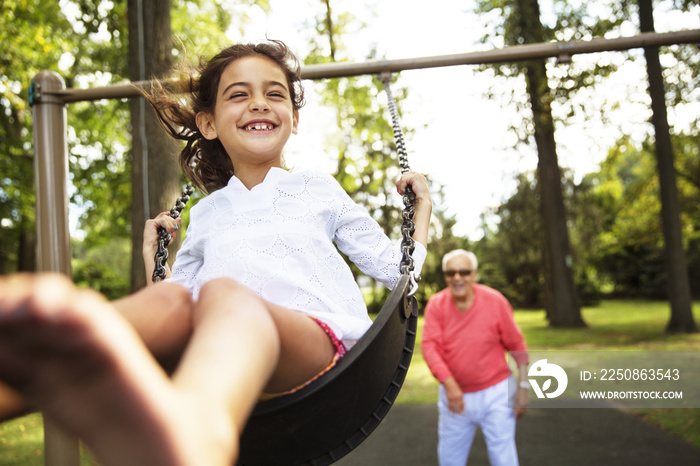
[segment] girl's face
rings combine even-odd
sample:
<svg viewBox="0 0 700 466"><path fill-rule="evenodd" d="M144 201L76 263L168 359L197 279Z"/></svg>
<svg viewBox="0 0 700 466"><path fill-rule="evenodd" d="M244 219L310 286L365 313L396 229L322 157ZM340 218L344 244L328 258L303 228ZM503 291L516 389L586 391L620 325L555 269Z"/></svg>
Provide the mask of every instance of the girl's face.
<svg viewBox="0 0 700 466"><path fill-rule="evenodd" d="M215 109L213 114L201 113L197 115L197 124L204 137L211 140L218 138L227 152L236 170L241 169L244 165L261 166L281 166L282 151L291 134L297 132L298 112L293 109L286 76L280 67L273 61L263 56L249 56L234 61L225 68L219 84Z"/></svg>

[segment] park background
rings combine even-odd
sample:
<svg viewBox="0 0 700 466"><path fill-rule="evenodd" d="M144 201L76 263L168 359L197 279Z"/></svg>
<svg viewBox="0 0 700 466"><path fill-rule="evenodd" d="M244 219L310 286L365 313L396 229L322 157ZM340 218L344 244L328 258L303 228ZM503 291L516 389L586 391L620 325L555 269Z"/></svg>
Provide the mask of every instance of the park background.
<svg viewBox="0 0 700 466"><path fill-rule="evenodd" d="M541 183L537 177L538 151L526 77L528 63L407 71L394 77L394 92L399 102L412 168L428 175L435 193L431 246L418 299L422 303L445 284L438 267L443 253L458 246L474 250L480 258L480 281L501 290L512 302L531 346L538 348L589 342L603 348L695 350L698 343L693 313L674 334L666 332L671 320L658 178L645 57L641 49L573 56L572 60L543 60L554 131L570 252L566 257L575 287L570 312L579 317L569 325L557 325L548 311L546 231L541 212ZM355 2L337 0L259 1L33 1L3 1L0 23L0 107L0 273L34 270L36 237L31 111L28 101L29 82L43 68L58 72L70 87L91 87L147 78L169 67L167 62L207 55L230 42L276 38L286 41L305 64L415 57L493 49L535 41L563 41L630 36L640 33L637 3L624 1L437 1L428 8L407 1ZM142 285L139 232L147 214L169 208L182 187L182 178L164 167L173 165L174 149L155 142L135 144L148 123L138 118L138 104L125 100L102 100L68 105L73 268L73 280L116 298ZM391 236L398 237L400 201L392 186L398 172L383 91L375 77L306 81L308 104L301 112L300 135L291 142L284 159L291 169L315 168L333 174L358 202L364 203ZM659 49L674 157L683 250L690 293L696 300L700 294L700 89L698 44L680 44ZM670 0L653 2L656 31L661 32L700 28L700 1ZM399 402L432 401L433 384L418 356ZM148 68L143 52L152 53L157 44L145 37L134 52L134 31L151 35L167 16L168 33L159 37L170 55L161 70ZM698 436L694 410L644 414L681 435ZM367 288L369 309L377 309L387 296L381 289ZM540 25L533 37L518 26L526 19ZM538 5L540 14L525 19L521 5ZM138 172L144 156L151 170ZM420 395L411 395L412 387L424 387Z"/></svg>

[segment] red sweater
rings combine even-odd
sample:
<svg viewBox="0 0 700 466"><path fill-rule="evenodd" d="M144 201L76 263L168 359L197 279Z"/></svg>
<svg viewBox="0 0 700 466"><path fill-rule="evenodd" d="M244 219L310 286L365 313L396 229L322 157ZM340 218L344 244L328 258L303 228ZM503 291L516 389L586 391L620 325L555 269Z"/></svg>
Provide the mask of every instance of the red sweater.
<svg viewBox="0 0 700 466"><path fill-rule="evenodd" d="M440 291L431 298L426 306L421 348L425 359L431 371L441 384L452 375L465 393L479 391L494 385L506 379L510 373L505 352L517 352L512 355L518 365L528 363L527 347L523 336L513 317L513 310L506 298L499 292L485 285L473 284L474 296L473 305L465 312L459 311L454 302L449 288Z"/></svg>

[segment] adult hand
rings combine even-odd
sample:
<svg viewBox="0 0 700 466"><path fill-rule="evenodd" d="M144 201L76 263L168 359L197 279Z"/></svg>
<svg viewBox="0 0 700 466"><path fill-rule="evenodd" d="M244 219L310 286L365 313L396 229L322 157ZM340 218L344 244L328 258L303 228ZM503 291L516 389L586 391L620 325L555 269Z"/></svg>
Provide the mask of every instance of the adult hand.
<svg viewBox="0 0 700 466"><path fill-rule="evenodd" d="M529 401L528 390L524 388L518 388L514 398L513 404L514 408L514 412L516 419L520 419L526 412L528 408Z"/></svg>
<svg viewBox="0 0 700 466"><path fill-rule="evenodd" d="M457 383L454 379L450 377L449 379L445 380L444 385L446 393L448 403L448 407L449 411L455 414L462 414L464 411L464 404L463 393L461 389Z"/></svg>

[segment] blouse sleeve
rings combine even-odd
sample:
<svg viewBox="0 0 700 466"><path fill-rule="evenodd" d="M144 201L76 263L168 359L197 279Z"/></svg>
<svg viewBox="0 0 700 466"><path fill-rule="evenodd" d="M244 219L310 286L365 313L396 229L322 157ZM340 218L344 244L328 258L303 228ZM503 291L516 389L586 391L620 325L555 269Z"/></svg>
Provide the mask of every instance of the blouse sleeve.
<svg viewBox="0 0 700 466"><path fill-rule="evenodd" d="M401 242L394 244L386 235L380 226L369 214L365 208L355 203L334 179L335 191L334 195L335 203L335 210L334 241L338 247L361 271L385 284L388 288L393 289L400 275L400 264L402 257ZM421 243L415 243L415 249L412 255L414 262L414 270L419 274L428 252Z"/></svg>

